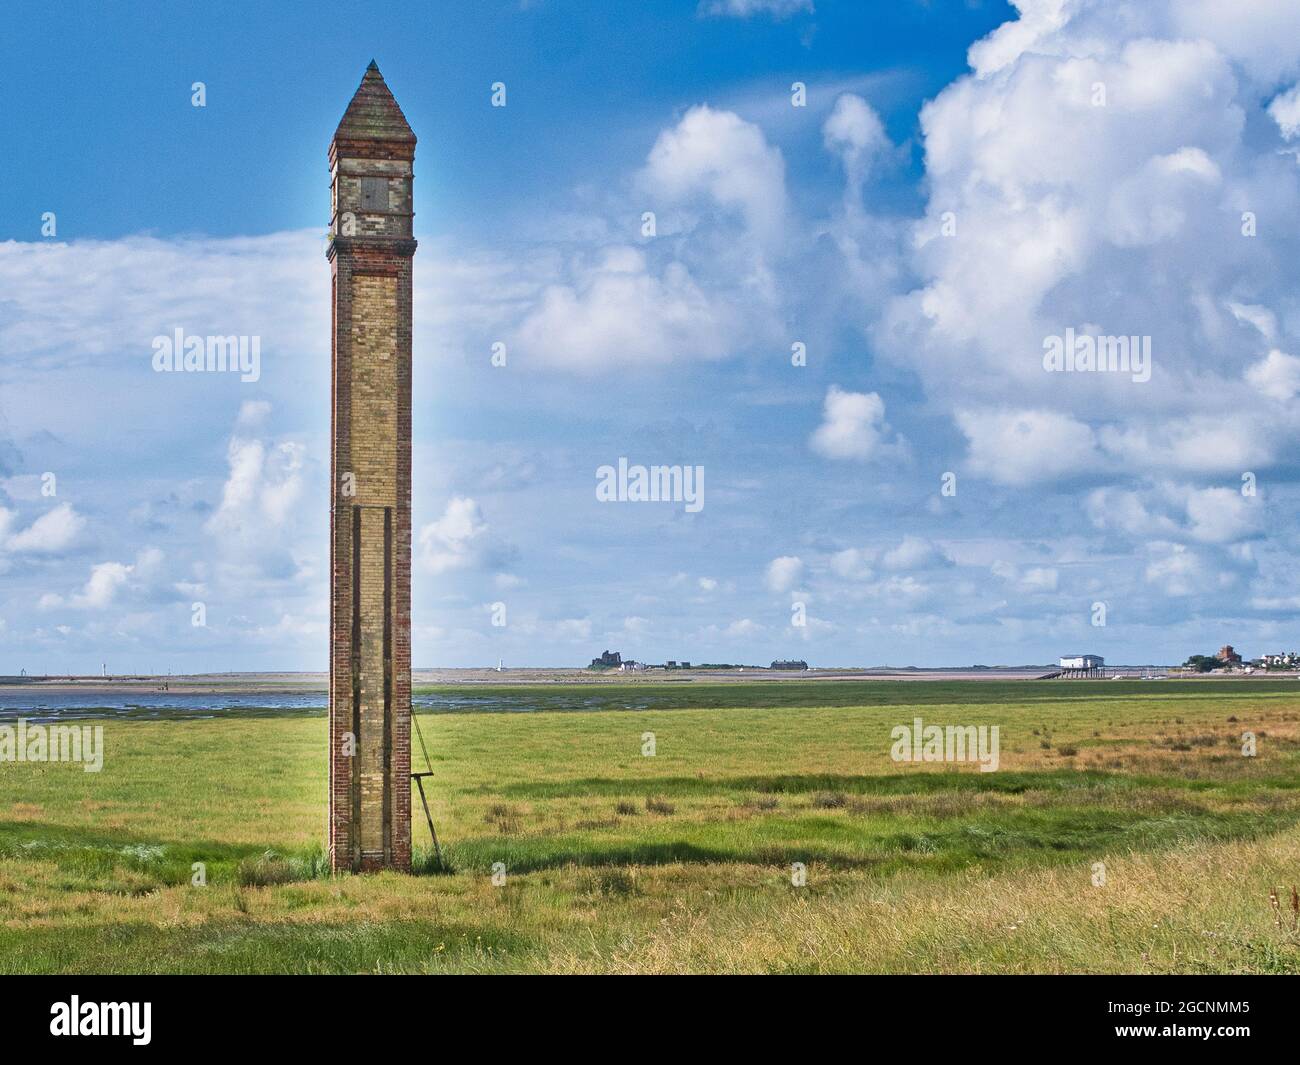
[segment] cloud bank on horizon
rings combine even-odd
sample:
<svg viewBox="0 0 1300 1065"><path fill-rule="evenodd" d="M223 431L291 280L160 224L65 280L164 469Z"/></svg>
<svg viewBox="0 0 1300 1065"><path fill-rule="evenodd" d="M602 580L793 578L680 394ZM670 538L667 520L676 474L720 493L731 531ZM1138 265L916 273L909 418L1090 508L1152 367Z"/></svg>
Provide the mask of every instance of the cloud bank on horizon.
<svg viewBox="0 0 1300 1065"><path fill-rule="evenodd" d="M1278 1L1228 9L1210 0L1017 0L1015 17L969 45L969 68L920 107L914 137L895 135L868 94L809 90L807 107L793 107L784 75L772 74L768 106L750 109L719 98L672 102L620 169L574 174L566 203L537 204L527 226L462 225L454 235L425 233L416 260L415 664L581 664L607 646L639 659L750 662L797 656L818 665L1024 663L1083 649L1123 662L1172 662L1230 641L1250 655L1300 644L1300 592L1295 573L1300 336L1300 8ZM327 611L328 278L318 231L237 237L165 236L9 241L0 245L0 671L323 668ZM150 340L179 328L191 336L259 336L262 374L153 372ZM596 499L595 470L619 462L705 467L705 506ZM766 19L804 35L826 4L729 0L697 9L698 21Z"/></svg>

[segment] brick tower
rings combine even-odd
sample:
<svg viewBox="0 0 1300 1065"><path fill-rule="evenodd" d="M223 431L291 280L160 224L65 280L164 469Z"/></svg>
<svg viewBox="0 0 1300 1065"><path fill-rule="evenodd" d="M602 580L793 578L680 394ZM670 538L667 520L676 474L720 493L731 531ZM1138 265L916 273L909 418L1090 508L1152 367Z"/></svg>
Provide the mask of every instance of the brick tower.
<svg viewBox="0 0 1300 1065"><path fill-rule="evenodd" d="M332 870L411 869L410 655L412 363L413 162L416 138L373 61L346 111L329 148L332 196L331 243L327 256L332 268L332 435L329 822L329 852Z"/></svg>

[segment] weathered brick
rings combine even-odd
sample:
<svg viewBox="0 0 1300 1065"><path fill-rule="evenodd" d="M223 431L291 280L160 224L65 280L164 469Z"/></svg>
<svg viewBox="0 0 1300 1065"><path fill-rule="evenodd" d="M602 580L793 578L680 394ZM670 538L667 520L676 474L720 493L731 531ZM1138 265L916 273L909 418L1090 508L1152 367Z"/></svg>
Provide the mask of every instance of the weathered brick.
<svg viewBox="0 0 1300 1065"><path fill-rule="evenodd" d="M329 154L332 183L332 241L328 256L332 269L332 438L329 811L328 828L330 862L333 870L410 869L411 856L410 761L411 387L411 269L413 256L411 184L415 137L373 62L335 134ZM344 754L347 735L356 736L355 755Z"/></svg>

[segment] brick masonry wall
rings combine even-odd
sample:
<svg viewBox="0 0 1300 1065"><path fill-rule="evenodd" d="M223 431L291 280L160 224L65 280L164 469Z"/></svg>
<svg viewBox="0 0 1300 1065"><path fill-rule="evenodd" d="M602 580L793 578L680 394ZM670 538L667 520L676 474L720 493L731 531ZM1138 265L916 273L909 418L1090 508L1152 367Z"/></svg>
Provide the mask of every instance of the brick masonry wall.
<svg viewBox="0 0 1300 1065"><path fill-rule="evenodd" d="M333 869L409 868L411 852L410 733L411 407L411 261L405 241L399 249L339 241L334 257L335 312L332 546L329 835ZM391 660L389 712L385 719L384 631L387 626ZM353 509L360 506L361 544L353 544ZM350 473L355 480L355 495L343 495L343 476ZM386 549L384 508L391 508L391 538ZM343 755L348 734L355 734L355 756ZM354 618L359 619L358 654L353 658ZM384 612L386 586L392 619ZM360 590L359 608L354 612L355 588ZM387 579L383 568L386 555L391 555ZM354 571L353 559L360 556L360 573Z"/></svg>
<svg viewBox="0 0 1300 1065"><path fill-rule="evenodd" d="M333 284L333 354L330 534L330 583L329 855L334 871L411 868L411 341L412 185L416 138L377 69L371 64L344 115L329 149ZM343 475L355 476L355 494L343 495ZM356 754L343 754L349 735L356 737ZM368 186L373 196L362 206Z"/></svg>
<svg viewBox="0 0 1300 1065"><path fill-rule="evenodd" d="M331 867L335 870L409 869L411 861L411 503L412 379L411 352L412 296L411 181L414 140L354 139L362 135L350 126L348 140L331 145L335 238L328 253L332 269L332 447L329 780L328 838ZM364 175L388 180L388 211L362 212L359 205ZM351 237L338 234L339 216L350 211L358 222ZM343 495L344 474L355 477L355 496ZM357 737L355 755L343 754L349 733Z"/></svg>
<svg viewBox="0 0 1300 1065"><path fill-rule="evenodd" d="M360 789L360 840L363 864L385 864L389 858L388 817L384 808L390 783L391 708L386 690L390 682L386 630L392 619L386 614L396 573L392 572L385 510L397 504L396 334L397 330L396 278L382 275L354 275L351 373L352 417L351 456L356 485L352 504L361 508L359 643L352 667L359 679L360 727L356 767Z"/></svg>

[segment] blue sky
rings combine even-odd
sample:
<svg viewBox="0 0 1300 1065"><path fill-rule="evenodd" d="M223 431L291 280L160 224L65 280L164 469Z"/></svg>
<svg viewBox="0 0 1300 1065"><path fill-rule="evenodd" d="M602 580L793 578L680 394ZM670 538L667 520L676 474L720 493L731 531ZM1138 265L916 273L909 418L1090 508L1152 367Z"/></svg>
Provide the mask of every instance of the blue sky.
<svg viewBox="0 0 1300 1065"><path fill-rule="evenodd" d="M1291 4L1261 3L1228 16L1207 0L1133 6L1107 0L862 4L815 0L696 0L644 4L488 1L436 4L198 5L16 5L0 49L5 196L0 198L0 671L323 669L326 663L328 356L327 141L372 56L417 132L415 657L418 666L581 664L607 646L638 658L755 662L799 656L819 665L1024 663L1085 649L1122 662L1175 661L1230 641L1248 655L1295 647L1300 598L1295 579L1296 293L1300 45ZM261 379L153 373L151 339L174 331L261 338ZM704 467L705 505L597 501L597 469L625 456L634 463ZM1043 344L1065 334L1150 337L1151 374L1047 371ZM507 107L489 106L496 81L506 83ZM792 106L791 83L807 85L806 106ZM192 83L204 82L207 106L191 106Z"/></svg>

